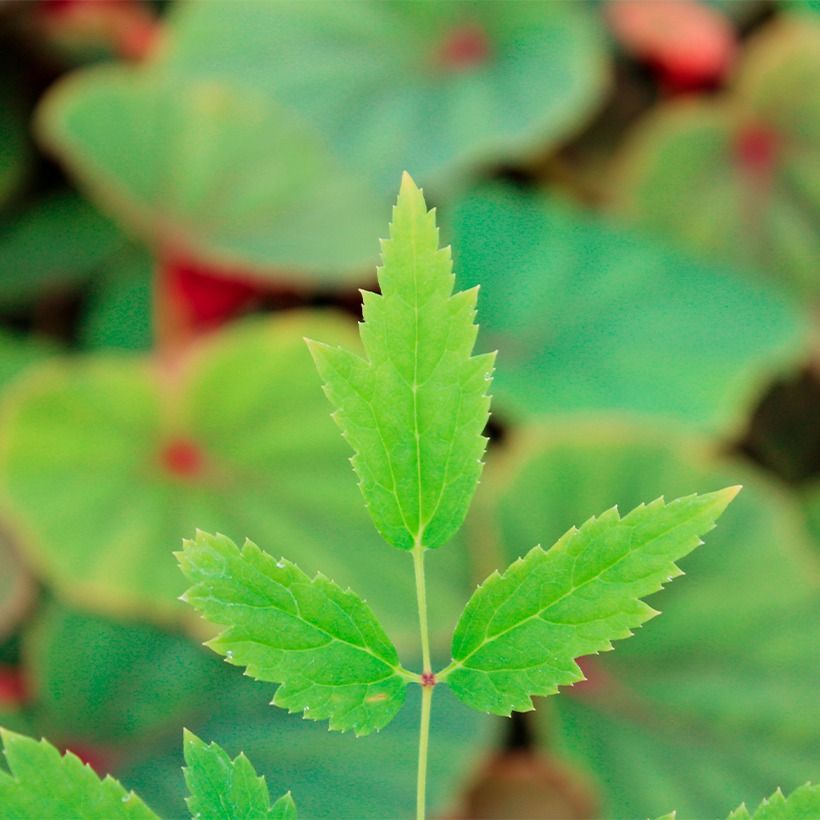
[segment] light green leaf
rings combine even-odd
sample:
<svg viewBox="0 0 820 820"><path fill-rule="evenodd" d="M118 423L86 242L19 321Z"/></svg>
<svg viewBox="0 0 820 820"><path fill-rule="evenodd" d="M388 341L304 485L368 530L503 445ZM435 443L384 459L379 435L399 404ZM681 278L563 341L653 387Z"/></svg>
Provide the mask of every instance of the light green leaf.
<svg viewBox="0 0 820 820"><path fill-rule="evenodd" d="M373 521L385 540L401 549L411 549L419 543L428 548L440 547L461 527L480 475L486 440L481 434L489 415L489 389L494 355L471 356L477 330L474 320L477 289L453 293L454 280L449 248L439 249L434 211L427 211L422 193L405 173L390 230L390 239L383 243L383 267L378 271L381 295L365 292L361 336L367 360L337 347L311 342L310 347L343 434L356 452L352 462Z"/></svg>
<svg viewBox="0 0 820 820"><path fill-rule="evenodd" d="M247 674L257 679L281 684L272 703L293 712L303 711L305 718L330 721L330 728L344 731L352 728L359 736L385 727L404 703L406 683L413 677L400 667L397 652L367 604L350 591L345 591L319 573L312 579L284 558L278 561L247 540L241 552L227 537L199 532L195 540L186 540L178 556L182 570L193 585L184 596L207 620L229 627L206 644L233 664L247 667Z"/></svg>
<svg viewBox="0 0 820 820"><path fill-rule="evenodd" d="M259 776L246 756L242 753L232 760L220 746L213 742L207 745L189 730L184 730L183 742L186 765L184 773L190 796L185 800L193 817L206 820L295 820L296 812L294 803L289 793L283 796L272 807L265 778Z"/></svg>
<svg viewBox="0 0 820 820"><path fill-rule="evenodd" d="M695 549L740 488L732 487L718 492L684 497L666 504L661 499L638 507L621 519L616 507L567 532L548 552L537 546L509 567L503 575L494 572L469 600L453 637L453 663L441 676L462 700L477 709L502 715L532 709L531 696L555 694L559 685L568 685L584 679L574 659L612 649L612 640L629 637L634 629L658 613L640 599L661 589L664 583L681 574L674 562Z"/></svg>
<svg viewBox="0 0 820 820"><path fill-rule="evenodd" d="M378 229L378 201L363 180L339 166L316 134L286 111L249 93L217 81L169 83L144 70L106 66L73 75L48 92L37 118L41 139L89 191L96 201L154 248L177 251L230 271L237 267L260 278L315 279L357 278L376 254L373 239Z"/></svg>
<svg viewBox="0 0 820 820"><path fill-rule="evenodd" d="M816 820L820 815L820 787L807 783L793 791L789 796L785 797L779 788L769 797L763 800L751 815L744 803L729 814L727 820Z"/></svg>
<svg viewBox="0 0 820 820"><path fill-rule="evenodd" d="M272 820L296 820L297 814L295 802L289 792L280 797L275 803L272 808L271 815Z"/></svg>
<svg viewBox="0 0 820 820"><path fill-rule="evenodd" d="M608 83L607 54L600 23L584 4L537 1L506 3L441 0L431 3L362 1L354 3L281 1L273 2L218 2L176 4L167 20L167 40L151 59L152 68L180 82L190 78L221 81L297 112L324 136L343 163L387 193L404 167L428 184L443 183L491 162L523 160L551 147L576 131L597 107Z"/></svg>
<svg viewBox="0 0 820 820"><path fill-rule="evenodd" d="M37 741L0 728L10 775L0 770L0 810L5 820L42 820L46 818L81 818L87 820L156 820L157 816L132 792L127 792L120 783L109 776L101 780L90 766L83 764L78 757L69 752L63 756L45 740Z"/></svg>

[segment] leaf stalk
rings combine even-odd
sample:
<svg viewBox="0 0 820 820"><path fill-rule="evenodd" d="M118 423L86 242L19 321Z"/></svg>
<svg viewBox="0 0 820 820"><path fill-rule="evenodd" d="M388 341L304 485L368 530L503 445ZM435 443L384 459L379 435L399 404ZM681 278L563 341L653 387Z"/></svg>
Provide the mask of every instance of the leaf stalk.
<svg viewBox="0 0 820 820"><path fill-rule="evenodd" d="M414 568L422 652L423 670L420 681L422 694L419 739L417 786L417 820L424 820L426 811L426 779L432 697L435 684L435 678L432 671L427 610L424 558L425 548L418 538L412 551Z"/></svg>

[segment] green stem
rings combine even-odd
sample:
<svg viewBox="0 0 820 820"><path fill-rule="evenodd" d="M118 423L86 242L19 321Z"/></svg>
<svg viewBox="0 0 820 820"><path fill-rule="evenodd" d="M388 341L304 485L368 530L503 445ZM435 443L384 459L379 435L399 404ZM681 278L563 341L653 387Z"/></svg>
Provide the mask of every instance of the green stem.
<svg viewBox="0 0 820 820"><path fill-rule="evenodd" d="M418 542L412 551L414 565L417 600L422 651L423 673L432 673L427 615L426 588L424 566L424 554L425 548Z"/></svg>
<svg viewBox="0 0 820 820"><path fill-rule="evenodd" d="M433 689L433 685L422 685L421 715L420 723L418 765L417 788L417 820L425 820L426 798L426 784L427 758L429 742L429 732Z"/></svg>
<svg viewBox="0 0 820 820"><path fill-rule="evenodd" d="M412 552L413 556L423 663L423 673L421 677L422 695L419 740L417 787L417 820L424 820L426 805L426 781L430 720L433 689L435 682L432 672L427 614L426 589L424 567L424 546L418 540Z"/></svg>

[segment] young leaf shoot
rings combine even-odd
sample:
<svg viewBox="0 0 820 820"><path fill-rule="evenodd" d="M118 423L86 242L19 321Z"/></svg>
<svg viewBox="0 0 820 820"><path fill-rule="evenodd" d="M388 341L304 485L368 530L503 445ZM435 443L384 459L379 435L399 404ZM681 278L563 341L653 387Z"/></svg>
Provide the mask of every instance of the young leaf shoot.
<svg viewBox="0 0 820 820"><path fill-rule="evenodd" d="M258 776L250 761L243 753L232 760L220 746L213 742L207 744L185 729L183 740L185 761L184 776L190 795L186 800L191 816L204 820L296 820L296 808L289 791L272 805L265 778Z"/></svg>

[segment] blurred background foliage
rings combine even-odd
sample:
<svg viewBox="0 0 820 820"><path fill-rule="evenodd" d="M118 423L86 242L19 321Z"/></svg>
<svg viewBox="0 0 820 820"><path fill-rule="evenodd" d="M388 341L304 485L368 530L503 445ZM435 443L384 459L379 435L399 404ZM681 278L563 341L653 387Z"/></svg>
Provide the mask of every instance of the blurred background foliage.
<svg viewBox="0 0 820 820"><path fill-rule="evenodd" d="M479 284L480 346L499 350L486 476L463 535L432 557L430 579L435 651L444 659L457 613L475 583L493 569L609 507L743 483L746 489L704 548L683 564L687 574L656 601L665 614L611 654L582 660L588 680L508 722L475 715L444 694L434 710L431 796L439 817L655 817L677 806L683 819L716 815L818 776L820 645L820 17L814 0L567 0L503 2L297 2L293 0L35 0L0 7L0 724L47 737L121 778L167 816L181 817L180 726L253 758L275 792L291 788L307 817L407 816L415 774L416 710L411 703L380 736L357 741L271 709L271 687L252 683L199 646L208 629L175 600L184 586L171 553L197 526L244 538L353 587L370 601L409 661L417 654L411 570L403 555L377 542L302 340L304 334L353 344L361 287L369 287L401 171L410 171L436 206L462 287Z"/></svg>

